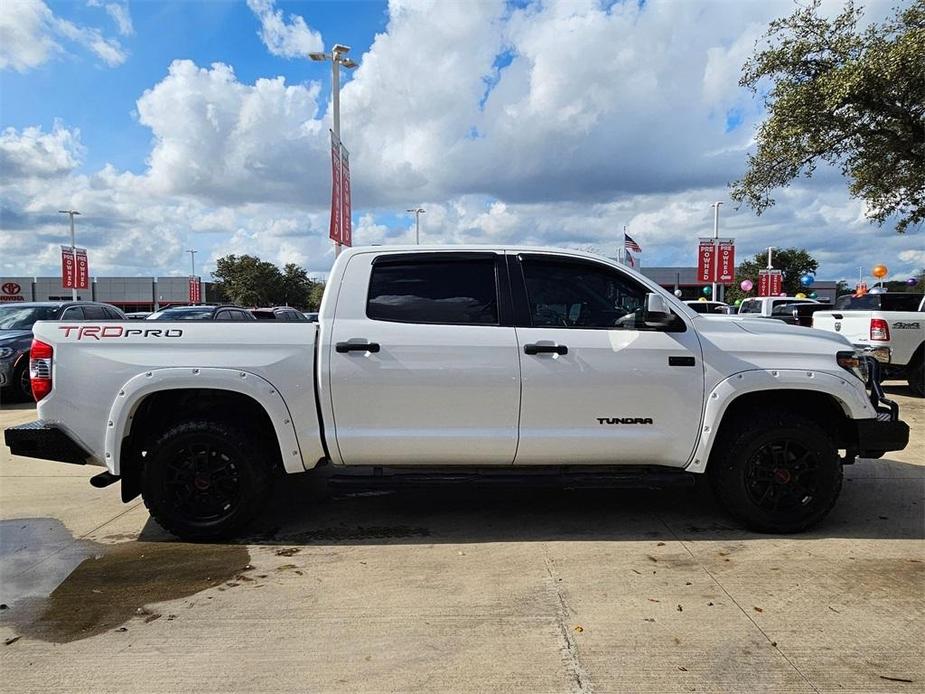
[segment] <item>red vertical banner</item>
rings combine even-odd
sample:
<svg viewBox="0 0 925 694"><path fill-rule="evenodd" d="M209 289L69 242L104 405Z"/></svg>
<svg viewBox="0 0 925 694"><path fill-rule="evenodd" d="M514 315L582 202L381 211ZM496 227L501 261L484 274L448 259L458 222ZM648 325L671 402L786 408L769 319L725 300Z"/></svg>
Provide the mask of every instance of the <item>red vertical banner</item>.
<svg viewBox="0 0 925 694"><path fill-rule="evenodd" d="M340 143L337 139L332 130L331 135L332 179L332 192L331 207L330 228L329 237L338 244L342 243L342 192L341 188L342 178L342 169L340 153Z"/></svg>
<svg viewBox="0 0 925 694"><path fill-rule="evenodd" d="M76 288L81 289L89 289L89 275L87 249L81 248L75 248L75 255L76 277Z"/></svg>
<svg viewBox="0 0 925 694"><path fill-rule="evenodd" d="M191 276L189 278L189 300L190 304L197 304L201 302L201 277Z"/></svg>
<svg viewBox="0 0 925 694"><path fill-rule="evenodd" d="M62 265L62 288L76 288L76 272L73 249L69 246L61 246L62 256L61 255Z"/></svg>
<svg viewBox="0 0 925 694"><path fill-rule="evenodd" d="M342 208L341 243L349 248L352 244L352 221L350 173L349 168L349 152L341 143L341 174Z"/></svg>
<svg viewBox="0 0 925 694"><path fill-rule="evenodd" d="M714 239L699 239L697 281L700 283L711 283L715 281L715 256Z"/></svg>
<svg viewBox="0 0 925 694"><path fill-rule="evenodd" d="M733 239L723 239L718 242L717 255L716 259L717 267L717 276L716 281L720 283L729 283L734 280L735 272L735 248Z"/></svg>
<svg viewBox="0 0 925 694"><path fill-rule="evenodd" d="M781 294L783 290L782 285L782 270L769 270L769 291L771 296L776 296Z"/></svg>
<svg viewBox="0 0 925 694"><path fill-rule="evenodd" d="M759 270L758 292L758 296L770 296L770 291L769 270Z"/></svg>

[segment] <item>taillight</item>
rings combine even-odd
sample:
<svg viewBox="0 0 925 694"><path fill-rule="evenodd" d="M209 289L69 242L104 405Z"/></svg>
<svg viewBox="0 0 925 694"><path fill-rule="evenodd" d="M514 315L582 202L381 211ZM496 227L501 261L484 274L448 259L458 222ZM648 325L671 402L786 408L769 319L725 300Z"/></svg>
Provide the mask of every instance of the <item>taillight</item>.
<svg viewBox="0 0 925 694"><path fill-rule="evenodd" d="M886 320L879 318L871 318L870 325L869 339L872 341L890 341L890 336L889 327Z"/></svg>
<svg viewBox="0 0 925 694"><path fill-rule="evenodd" d="M30 353L30 372L31 388L34 399L38 402L52 391L52 371L53 347L34 338Z"/></svg>

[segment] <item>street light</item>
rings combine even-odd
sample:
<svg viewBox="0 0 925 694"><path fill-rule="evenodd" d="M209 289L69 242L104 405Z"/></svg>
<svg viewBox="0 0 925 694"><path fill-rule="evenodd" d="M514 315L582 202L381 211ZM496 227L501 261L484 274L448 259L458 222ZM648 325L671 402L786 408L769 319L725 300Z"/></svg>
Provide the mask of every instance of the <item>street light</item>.
<svg viewBox="0 0 925 694"><path fill-rule="evenodd" d="M717 201L712 205L714 209L714 232L713 236L714 240L719 239L719 207L723 204L721 201ZM717 301L721 300L717 296L717 283L714 281L711 286L711 301ZM714 267L714 279L716 274ZM713 248L716 248L715 243ZM715 258L713 262L716 262Z"/></svg>
<svg viewBox="0 0 925 694"><path fill-rule="evenodd" d="M410 208L405 211L415 214L416 229L415 240L416 245L420 245L420 215L427 212L422 208Z"/></svg>
<svg viewBox="0 0 925 694"><path fill-rule="evenodd" d="M82 214L75 210L59 210L58 213L69 215L70 221L71 249L71 256L76 262L76 256L75 229L74 216ZM77 301L77 294L76 283L72 288L72 300Z"/></svg>
<svg viewBox="0 0 925 694"><path fill-rule="evenodd" d="M339 147L341 141L340 134L340 83L339 68L342 66L348 69L354 69L359 65L345 55L350 51L350 47L340 44L335 44L331 53L321 52L308 53L311 61L320 62L330 61L332 65L332 99L333 121L333 130L336 141ZM336 255L340 250L340 244L335 241L335 249Z"/></svg>
<svg viewBox="0 0 925 694"><path fill-rule="evenodd" d="M191 255L191 277L195 277L195 254L199 251L191 249L187 249L189 250L185 251Z"/></svg>

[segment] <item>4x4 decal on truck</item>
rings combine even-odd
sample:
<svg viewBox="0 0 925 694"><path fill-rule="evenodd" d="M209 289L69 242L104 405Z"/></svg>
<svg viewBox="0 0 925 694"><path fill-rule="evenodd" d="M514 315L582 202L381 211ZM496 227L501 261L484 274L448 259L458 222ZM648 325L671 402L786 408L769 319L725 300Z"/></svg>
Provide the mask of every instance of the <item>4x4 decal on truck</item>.
<svg viewBox="0 0 925 694"><path fill-rule="evenodd" d="M100 340L110 338L126 338L136 336L145 338L152 337L159 337L172 338L183 336L183 329L148 329L128 328L113 325L103 326L68 325L57 328L63 331L65 337L72 337L72 332L76 331L77 340L89 339Z"/></svg>
<svg viewBox="0 0 925 694"><path fill-rule="evenodd" d="M616 424L653 424L653 418L623 417L617 417L613 418L605 417L600 417L596 420L602 425L607 424L611 425Z"/></svg>
<svg viewBox="0 0 925 694"><path fill-rule="evenodd" d="M892 326L893 329L905 329L920 330L920 322L909 322L897 321Z"/></svg>

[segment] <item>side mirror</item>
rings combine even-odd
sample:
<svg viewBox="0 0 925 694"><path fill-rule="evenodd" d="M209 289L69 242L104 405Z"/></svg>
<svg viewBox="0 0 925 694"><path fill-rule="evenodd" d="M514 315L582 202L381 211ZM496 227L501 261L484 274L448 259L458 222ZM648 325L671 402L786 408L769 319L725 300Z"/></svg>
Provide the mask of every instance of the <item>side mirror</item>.
<svg viewBox="0 0 925 694"><path fill-rule="evenodd" d="M667 302L664 297L656 293L648 293L646 296L646 302L643 320L647 327L667 327L672 323L673 315Z"/></svg>

